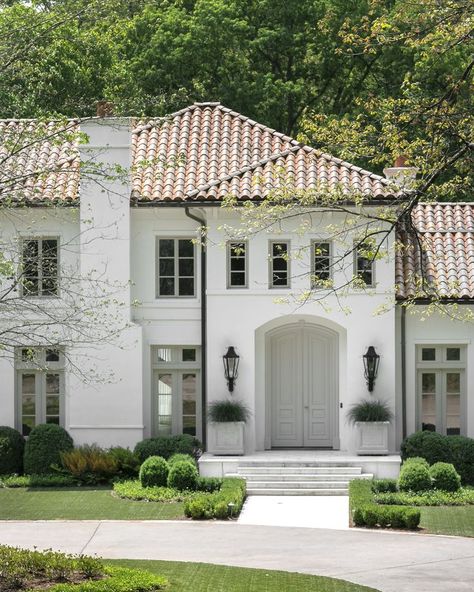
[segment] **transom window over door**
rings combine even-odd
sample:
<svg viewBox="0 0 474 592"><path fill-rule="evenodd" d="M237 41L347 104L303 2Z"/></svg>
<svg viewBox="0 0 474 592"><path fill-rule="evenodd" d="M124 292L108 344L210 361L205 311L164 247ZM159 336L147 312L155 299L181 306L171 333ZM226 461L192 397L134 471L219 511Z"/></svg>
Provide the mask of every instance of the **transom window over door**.
<svg viewBox="0 0 474 592"><path fill-rule="evenodd" d="M35 296L50 297L58 295L59 285L59 268L58 263L59 255L58 248L59 242L57 238L33 238L22 240L21 261L21 291L23 296Z"/></svg>
<svg viewBox="0 0 474 592"><path fill-rule="evenodd" d="M417 347L418 397L418 428L427 431L434 431L448 435L464 434L466 430L465 416L466 404L466 352L464 346L428 345L421 345Z"/></svg>
<svg viewBox="0 0 474 592"><path fill-rule="evenodd" d="M157 280L157 285L156 289L157 297L195 297L195 246L191 238L164 238L156 240Z"/></svg>
<svg viewBox="0 0 474 592"><path fill-rule="evenodd" d="M200 349L194 346L178 346L162 347L152 347L153 383L152 410L152 431L154 435L160 436L183 433L201 437L200 365Z"/></svg>
<svg viewBox="0 0 474 592"><path fill-rule="evenodd" d="M63 354L58 349L33 349L23 348L16 351L17 398L17 423L23 435L27 436L33 427L41 423L52 423L60 425L64 425L64 363Z"/></svg>

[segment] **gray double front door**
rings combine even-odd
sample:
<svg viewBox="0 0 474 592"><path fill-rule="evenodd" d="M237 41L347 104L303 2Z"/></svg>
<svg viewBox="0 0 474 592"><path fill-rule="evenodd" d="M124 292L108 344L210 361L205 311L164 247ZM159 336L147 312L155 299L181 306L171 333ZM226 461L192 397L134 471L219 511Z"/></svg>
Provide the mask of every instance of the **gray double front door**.
<svg viewBox="0 0 474 592"><path fill-rule="evenodd" d="M301 321L272 331L267 338L267 411L272 417L267 426L271 431L271 447L309 447L338 448L338 334L330 329Z"/></svg>

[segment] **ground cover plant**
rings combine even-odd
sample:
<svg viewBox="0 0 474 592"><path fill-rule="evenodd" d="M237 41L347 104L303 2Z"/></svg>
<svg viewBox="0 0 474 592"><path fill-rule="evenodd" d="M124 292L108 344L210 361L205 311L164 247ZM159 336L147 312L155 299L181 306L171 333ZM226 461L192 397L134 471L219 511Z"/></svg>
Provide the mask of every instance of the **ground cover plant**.
<svg viewBox="0 0 474 592"><path fill-rule="evenodd" d="M81 555L77 556L50 551L40 552L5 546L0 546L0 591L4 592L28 590L47 590L58 592L147 592L164 589L168 583L165 577L146 571L124 567L106 565L99 559Z"/></svg>
<svg viewBox="0 0 474 592"><path fill-rule="evenodd" d="M113 565L141 569L165 576L169 582L167 592L298 592L377 592L372 588L333 578L273 570L253 569L201 563L161 561L129 560L116 560L107 562Z"/></svg>

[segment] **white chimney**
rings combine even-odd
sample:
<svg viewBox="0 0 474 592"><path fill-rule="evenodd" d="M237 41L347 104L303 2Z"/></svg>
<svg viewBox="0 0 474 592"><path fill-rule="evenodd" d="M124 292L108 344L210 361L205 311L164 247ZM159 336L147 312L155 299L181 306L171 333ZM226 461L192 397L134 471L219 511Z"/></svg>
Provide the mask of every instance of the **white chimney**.
<svg viewBox="0 0 474 592"><path fill-rule="evenodd" d="M403 156L398 156L393 167L383 169L384 174L389 181L401 187L406 188L414 184L418 170L418 168L406 166L407 157Z"/></svg>

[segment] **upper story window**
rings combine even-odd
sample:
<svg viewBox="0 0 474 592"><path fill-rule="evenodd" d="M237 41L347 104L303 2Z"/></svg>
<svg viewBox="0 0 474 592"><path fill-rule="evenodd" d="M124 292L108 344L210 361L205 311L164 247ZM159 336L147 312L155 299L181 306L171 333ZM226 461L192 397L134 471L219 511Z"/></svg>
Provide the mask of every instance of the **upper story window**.
<svg viewBox="0 0 474 592"><path fill-rule="evenodd" d="M242 241L230 241L227 245L228 288L246 288L248 284L248 269L247 271L248 265L247 256L248 246L246 242Z"/></svg>
<svg viewBox="0 0 474 592"><path fill-rule="evenodd" d="M195 296L195 246L191 238L168 238L164 239L157 239L157 243L156 247L157 251L157 297L191 297Z"/></svg>
<svg viewBox="0 0 474 592"><path fill-rule="evenodd" d="M35 296L46 297L57 296L59 291L59 267L58 263L59 255L59 242L57 238L32 238L23 240L21 252L22 259L21 264L21 290L23 296Z"/></svg>
<svg viewBox="0 0 474 592"><path fill-rule="evenodd" d="M285 288L290 287L289 258L289 241L271 241L269 251L269 268L270 288Z"/></svg>
<svg viewBox="0 0 474 592"><path fill-rule="evenodd" d="M354 254L354 273L357 279L364 283L366 287L375 287L375 263L374 258L368 256L366 251L371 248L362 246L355 249Z"/></svg>
<svg viewBox="0 0 474 592"><path fill-rule="evenodd" d="M312 244L312 287L319 287L324 286L324 284L331 280L332 275L331 271L332 255L332 247L331 243L326 241L324 242L314 241Z"/></svg>

